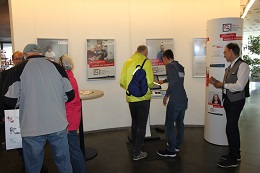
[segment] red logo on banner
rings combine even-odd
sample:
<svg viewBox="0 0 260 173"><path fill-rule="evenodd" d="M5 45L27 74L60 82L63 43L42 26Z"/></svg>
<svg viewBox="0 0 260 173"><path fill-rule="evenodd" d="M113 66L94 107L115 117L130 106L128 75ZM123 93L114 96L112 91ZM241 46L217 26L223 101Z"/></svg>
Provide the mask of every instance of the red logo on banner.
<svg viewBox="0 0 260 173"><path fill-rule="evenodd" d="M220 38L223 38L223 41L238 40L242 40L242 36L236 36L236 33L231 33L227 34L220 34Z"/></svg>

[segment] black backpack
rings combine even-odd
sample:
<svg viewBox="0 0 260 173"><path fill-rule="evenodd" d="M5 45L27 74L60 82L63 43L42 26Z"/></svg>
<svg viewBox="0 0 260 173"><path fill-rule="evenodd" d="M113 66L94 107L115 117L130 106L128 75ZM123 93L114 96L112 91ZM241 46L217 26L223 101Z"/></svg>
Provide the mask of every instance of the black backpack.
<svg viewBox="0 0 260 173"><path fill-rule="evenodd" d="M148 90L148 86L146 76L146 72L143 68L144 65L147 59L145 59L142 64L142 66L138 65L137 65L135 70L134 71L132 75L133 75L131 82L130 82L126 91L126 93L128 96L132 95L136 97L140 97L144 96L147 92Z"/></svg>

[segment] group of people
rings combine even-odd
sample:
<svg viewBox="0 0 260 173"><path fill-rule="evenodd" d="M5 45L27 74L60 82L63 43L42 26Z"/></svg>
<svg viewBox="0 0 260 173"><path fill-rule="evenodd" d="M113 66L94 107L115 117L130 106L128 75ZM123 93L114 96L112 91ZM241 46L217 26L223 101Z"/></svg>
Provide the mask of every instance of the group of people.
<svg viewBox="0 0 260 173"><path fill-rule="evenodd" d="M14 67L1 73L1 109L1 120L4 121L4 109L11 109L19 106L19 117L22 140L22 156L26 173L44 172L48 172L48 168L43 169L44 147L47 140L52 151L55 163L60 172L65 173L79 172L83 173L87 173L85 159L79 145L79 140L77 135L77 131L79 127L81 115L81 104L79 95L77 82L73 74L73 62L71 57L67 54L60 57L58 63L49 60L43 55L40 47L35 44L27 44L22 52L15 52L13 56ZM22 62L23 57L24 61Z"/></svg>
<svg viewBox="0 0 260 173"><path fill-rule="evenodd" d="M248 64L246 63L240 58L240 49L237 43L230 43L225 46L223 55L226 61L231 63L224 73L223 83L213 77L210 78L210 82L214 87L222 89L224 102L223 104L226 114L227 121L226 128L226 133L229 145L229 150L228 154L220 156L221 160L217 165L224 168L237 167L240 160L241 160L240 149L240 140L238 122L240 115L245 103L245 99L248 92L249 72L250 70ZM188 100L184 86L184 77L185 75L184 68L178 61L174 60L174 53L170 49L166 50L162 50L162 60L166 67L166 71L167 79L157 82L161 84L168 82L168 87L165 95L163 99L163 103L166 107L166 115L165 124L167 140L166 149L156 151L158 155L164 157L176 157L176 153L181 151L180 150L184 134L184 121L185 111L188 105ZM148 86L148 91L144 96L138 97L126 94L126 100L129 104L129 107L132 119L131 130L134 148L133 153L133 160L139 160L147 157L147 153L142 150L144 143L146 126L150 107L151 93L150 89L153 85L153 77L152 64L148 59L142 68L146 71L146 75ZM148 53L148 48L144 45L140 45L134 55L124 63L121 74L120 81L120 86L126 90L133 77L133 74L137 66L142 64L147 57ZM211 102L215 104L222 104L216 94ZM176 124L177 133L175 136L174 124Z"/></svg>
<svg viewBox="0 0 260 173"><path fill-rule="evenodd" d="M88 61L101 60L106 60L108 55L108 52L107 51L102 44L98 44L96 45L91 45L89 49L88 51L87 49L87 57Z"/></svg>
<svg viewBox="0 0 260 173"><path fill-rule="evenodd" d="M68 55L64 55L60 57L58 63L47 60L42 54L41 48L37 45L33 44L28 44L23 51L14 53L13 59L15 66L9 70L1 73L1 108L7 109L19 106L20 116L20 130L21 128L23 158L26 172L31 173L40 172L42 168L44 155L44 146L47 140L52 150L55 162L60 172L64 173L79 172L86 172L86 166L83 154L80 149L76 132L79 126L81 113L81 105L78 90L78 86L73 74L73 65L72 58ZM223 81L221 82L213 77L210 78L210 82L217 88L222 89L224 96L224 108L226 112L227 121L226 130L229 146L229 154L220 156L222 161L217 164L221 167L237 167L241 158L240 153L240 141L238 125L239 117L245 103L246 91L246 86L249 76L249 66L239 57L240 51L239 46L235 43L230 43L225 47L224 56L231 64L226 70ZM172 50L168 49L163 52L162 59L166 67L167 80L159 81L160 84L167 82L168 86L166 93L163 99L163 103L166 107L166 116L165 123L167 142L164 149L156 151L158 155L164 157L176 157L176 153L181 151L180 150L184 134L184 120L185 112L188 106L188 100L184 85L184 81L185 73L184 68L179 62L175 60ZM134 148L133 153L133 160L139 160L147 157L147 153L142 150L144 143L147 121L150 107L151 95L150 89L153 85L153 73L151 61L147 60L143 67L146 73L148 89L147 93L139 98L132 95L126 95L126 99L129 105L132 121L131 130ZM130 59L125 62L123 66L120 78L120 86L127 90L128 85L132 79L132 75L138 65L141 65L148 56L148 48L144 45L140 45ZM3 110L1 110L1 118L3 122ZM175 134L174 127L176 123L177 133ZM22 62L23 56L25 60Z"/></svg>

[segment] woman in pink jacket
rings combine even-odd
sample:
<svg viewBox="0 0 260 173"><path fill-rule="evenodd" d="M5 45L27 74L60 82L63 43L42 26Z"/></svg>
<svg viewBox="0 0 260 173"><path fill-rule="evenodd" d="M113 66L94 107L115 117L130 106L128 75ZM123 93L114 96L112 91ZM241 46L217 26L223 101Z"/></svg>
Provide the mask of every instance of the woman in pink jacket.
<svg viewBox="0 0 260 173"><path fill-rule="evenodd" d="M72 71L74 67L74 65L72 59L69 55L65 54L59 58L59 64L65 69L68 76L70 82L75 93L75 98L70 102L66 103L66 111L67 119L69 123L68 130L68 135L67 133L68 139L69 147L71 163L73 170L74 173L86 173L86 165L84 157L82 152L80 148L79 139L77 133L78 128L79 128L81 117L81 103L79 95L78 87L77 82Z"/></svg>

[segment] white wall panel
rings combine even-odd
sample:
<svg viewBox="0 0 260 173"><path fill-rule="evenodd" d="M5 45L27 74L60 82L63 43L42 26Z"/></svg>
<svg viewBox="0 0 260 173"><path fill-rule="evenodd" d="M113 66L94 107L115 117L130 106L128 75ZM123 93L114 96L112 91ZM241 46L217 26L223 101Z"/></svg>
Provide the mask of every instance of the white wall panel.
<svg viewBox="0 0 260 173"><path fill-rule="evenodd" d="M128 105L125 100L125 92L119 85L119 80L122 67L124 63L135 51L138 45L145 44L147 38L174 38L174 53L177 60L184 65L186 73L185 84L189 100L189 107L186 113L185 124L204 125L205 95L205 78L192 78L193 38L206 37L206 21L214 18L233 17L239 17L239 0L232 0L228 1L222 0L162 0L158 1L154 0L102 0L98 1L94 0L26 0L26 3L20 0L9 0L11 15L12 39L15 50L22 50L27 43L36 43L36 38L64 38L69 40L69 53L74 58L75 68L74 73L79 85L80 89L99 89L104 91L104 97L98 99L83 101L84 127L84 131L130 126L131 120ZM111 80L86 81L86 39L100 39L115 39L115 50L116 80ZM151 105L151 124L163 124L165 116L165 109L160 100L154 100Z"/></svg>

